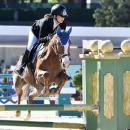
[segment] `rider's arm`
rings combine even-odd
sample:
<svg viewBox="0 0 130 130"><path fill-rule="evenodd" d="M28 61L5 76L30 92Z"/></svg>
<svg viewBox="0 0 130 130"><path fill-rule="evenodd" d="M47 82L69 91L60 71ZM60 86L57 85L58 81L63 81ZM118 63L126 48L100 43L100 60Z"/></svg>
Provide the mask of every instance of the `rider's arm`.
<svg viewBox="0 0 130 130"><path fill-rule="evenodd" d="M45 42L45 43L49 41L50 39L50 35L53 31L53 24L51 19L49 19L44 21L43 20L41 27L40 26L39 37L39 41L41 42Z"/></svg>
<svg viewBox="0 0 130 130"><path fill-rule="evenodd" d="M47 19L43 18L44 19L37 20L32 27L32 30L35 35L39 40L39 42L45 42L46 43L49 39L49 34L53 31L52 28L53 30L53 25L51 21L51 19Z"/></svg>

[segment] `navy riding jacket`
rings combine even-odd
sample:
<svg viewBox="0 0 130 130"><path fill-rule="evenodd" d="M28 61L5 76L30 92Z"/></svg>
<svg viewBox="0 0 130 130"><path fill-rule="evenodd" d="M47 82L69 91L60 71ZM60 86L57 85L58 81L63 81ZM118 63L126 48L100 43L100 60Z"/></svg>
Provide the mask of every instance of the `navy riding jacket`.
<svg viewBox="0 0 130 130"><path fill-rule="evenodd" d="M54 34L57 27L54 29L53 30L54 22L53 18L54 20L53 16L48 14L49 15L45 15L44 18L37 20L35 22L32 26L32 31L37 38L39 39L39 42L44 42L44 43L48 42L49 38L48 35L53 35ZM65 20L63 23L59 24L60 28L65 30L66 26Z"/></svg>

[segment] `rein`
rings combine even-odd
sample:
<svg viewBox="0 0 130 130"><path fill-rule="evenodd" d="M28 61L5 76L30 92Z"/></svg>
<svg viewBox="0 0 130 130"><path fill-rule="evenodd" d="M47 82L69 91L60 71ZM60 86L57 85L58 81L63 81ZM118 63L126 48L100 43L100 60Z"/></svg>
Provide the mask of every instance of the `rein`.
<svg viewBox="0 0 130 130"><path fill-rule="evenodd" d="M56 46L55 48L56 44L55 42L52 46L51 46L57 56L58 56L61 62L62 58L66 57L64 56L69 56L69 54L60 54L57 48ZM57 44L58 44L58 43L57 42Z"/></svg>
<svg viewBox="0 0 130 130"><path fill-rule="evenodd" d="M55 48L53 45L51 46L55 53L59 58L61 60L62 59L62 55L60 55L58 50L56 46Z"/></svg>
<svg viewBox="0 0 130 130"><path fill-rule="evenodd" d="M50 46L54 51L57 56L58 56L60 61L62 60L62 58L66 57L64 56L69 56L69 54L64 54L64 51L63 54L60 54L60 51L59 51L57 46L59 45L56 45L60 43L50 41L48 44L49 46L50 44ZM43 45L39 50L41 50L45 47ZM61 46L65 47L62 45L61 45ZM42 54L44 53L43 51Z"/></svg>
<svg viewBox="0 0 130 130"><path fill-rule="evenodd" d="M63 59L65 56L69 56L69 54L63 54L62 57Z"/></svg>

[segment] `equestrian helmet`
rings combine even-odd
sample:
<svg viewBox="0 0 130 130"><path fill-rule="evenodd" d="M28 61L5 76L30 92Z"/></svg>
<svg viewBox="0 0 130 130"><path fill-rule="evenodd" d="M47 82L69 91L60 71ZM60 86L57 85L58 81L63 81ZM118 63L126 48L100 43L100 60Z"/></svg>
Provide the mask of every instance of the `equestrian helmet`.
<svg viewBox="0 0 130 130"><path fill-rule="evenodd" d="M68 17L68 16L65 6L61 4L56 4L52 6L51 10L51 14L54 15L59 15L63 17Z"/></svg>

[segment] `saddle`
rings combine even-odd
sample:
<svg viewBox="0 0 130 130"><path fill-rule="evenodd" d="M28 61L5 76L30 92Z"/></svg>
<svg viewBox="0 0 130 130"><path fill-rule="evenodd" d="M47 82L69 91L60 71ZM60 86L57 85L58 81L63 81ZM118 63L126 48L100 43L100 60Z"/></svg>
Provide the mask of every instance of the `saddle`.
<svg viewBox="0 0 130 130"><path fill-rule="evenodd" d="M31 51L30 52L29 57L29 61L30 61L27 65L28 69L29 67L32 72L34 75L35 70L34 66L34 62L37 56L40 58L41 58L45 56L47 52L47 44L48 46L47 42L46 44L41 43L39 44L34 45Z"/></svg>

